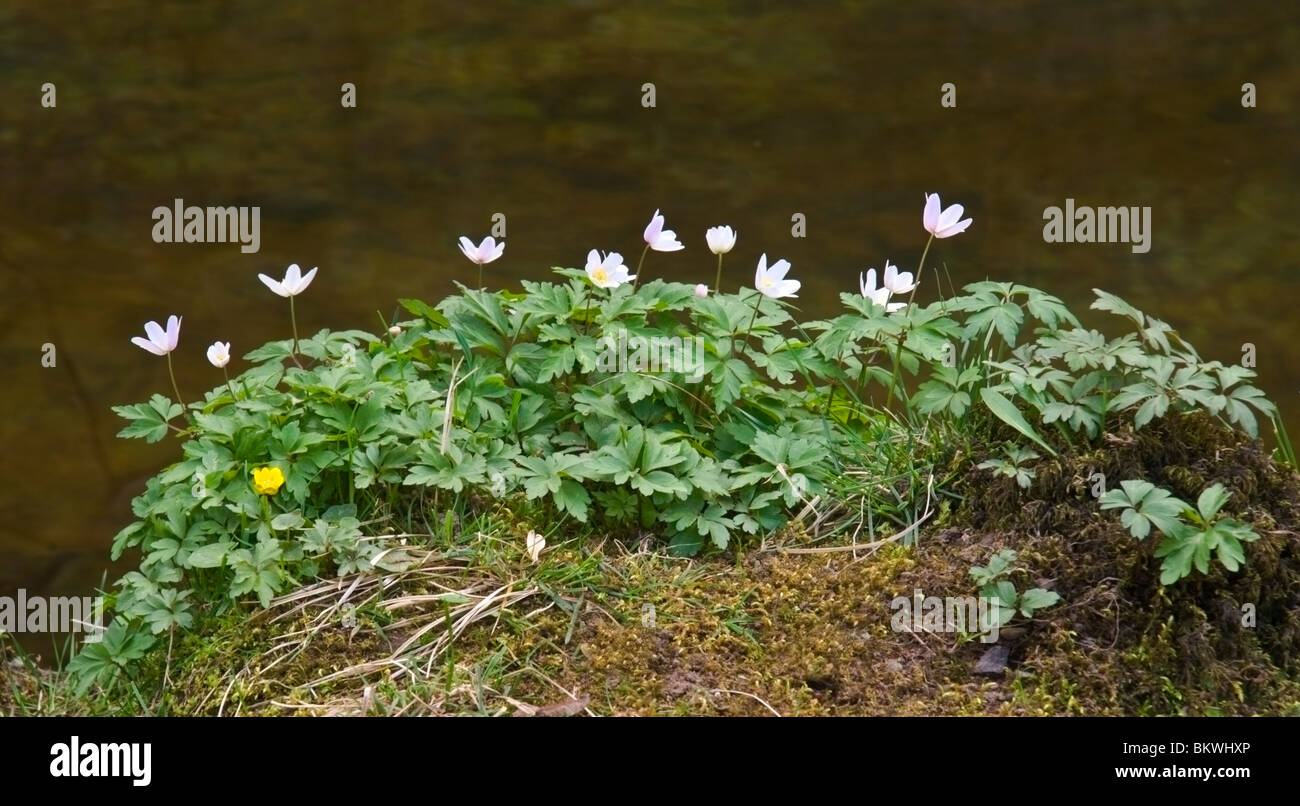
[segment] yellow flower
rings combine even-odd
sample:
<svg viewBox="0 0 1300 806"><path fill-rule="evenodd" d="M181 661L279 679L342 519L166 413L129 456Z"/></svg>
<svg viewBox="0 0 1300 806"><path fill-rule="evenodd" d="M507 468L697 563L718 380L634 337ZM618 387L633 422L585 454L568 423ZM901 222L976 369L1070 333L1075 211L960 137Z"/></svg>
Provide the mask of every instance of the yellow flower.
<svg viewBox="0 0 1300 806"><path fill-rule="evenodd" d="M274 495L285 482L285 476L279 468L274 465L253 469L253 485L257 493L264 495Z"/></svg>

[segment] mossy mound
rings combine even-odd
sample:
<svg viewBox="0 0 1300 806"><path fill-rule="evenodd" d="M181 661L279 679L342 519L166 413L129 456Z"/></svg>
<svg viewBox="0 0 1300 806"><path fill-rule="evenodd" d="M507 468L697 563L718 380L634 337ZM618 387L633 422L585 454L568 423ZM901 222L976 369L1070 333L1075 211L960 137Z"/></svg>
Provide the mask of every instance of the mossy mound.
<svg viewBox="0 0 1300 806"><path fill-rule="evenodd" d="M424 568L383 587L382 599L358 611L355 629L336 627L320 617L329 602L211 618L196 633L177 638L169 661L155 652L138 682L154 713L193 714L554 714L862 715L1300 714L1300 477L1275 465L1259 442L1246 441L1203 416L1171 416L1138 432L1127 429L1106 437L1107 448L1039 460L1030 489L1022 490L1010 479L972 468L957 487L963 502L911 546L889 543L872 552L789 553L778 548L698 561L681 560L608 541L556 539L539 568L512 556L498 563L463 563L432 552L427 567L445 576L435 585ZM1262 538L1247 546L1247 564L1236 574L1220 568L1161 587L1153 539L1134 540L1091 494L1099 471L1111 488L1124 479L1144 478L1189 501L1215 481L1233 491L1226 510L1252 525ZM1061 602L1003 629L998 643L1010 650L1005 668L981 674L975 668L990 645L957 633L894 631L891 600L912 595L969 596L976 591L968 570L1004 547L1016 550L1024 581L1059 592ZM490 617L476 619L429 663L391 665L340 678L339 671L387 658L427 621L436 636L447 603L415 601L396 626L380 605L397 597L419 597L452 587L485 591L501 587L525 593ZM494 544L521 547L524 525L508 522ZM8 666L16 691L36 692L23 670ZM131 710L137 698L118 692L116 709ZM6 712L29 710L0 690Z"/></svg>
<svg viewBox="0 0 1300 806"><path fill-rule="evenodd" d="M1052 579L1064 602L1045 612L1016 653L1022 668L1037 669L1038 685L1086 704L1087 713L1291 713L1300 704L1300 553L1300 477L1276 465L1260 441L1246 440L1201 413L1163 418L1140 431L1127 428L1106 436L1106 448L1038 461L1030 488L1021 492L1011 479L972 469L962 486L966 498L955 519L968 529L954 537L955 548L977 544L1014 547L1038 577ZM1232 494L1225 510L1253 526L1262 538L1248 546L1246 567L1232 574L1214 562L1208 575L1195 574L1168 587L1159 586L1159 561L1152 554L1159 535L1140 541L1131 537L1112 513L1102 513L1092 492L1100 472L1110 488L1127 479L1145 479L1191 502L1209 485L1221 482Z"/></svg>

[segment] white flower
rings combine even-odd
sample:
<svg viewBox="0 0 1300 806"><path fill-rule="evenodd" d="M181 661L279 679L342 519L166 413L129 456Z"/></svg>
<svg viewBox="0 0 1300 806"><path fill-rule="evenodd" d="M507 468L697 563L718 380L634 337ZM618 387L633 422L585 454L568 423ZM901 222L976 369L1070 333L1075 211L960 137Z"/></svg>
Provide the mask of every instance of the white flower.
<svg viewBox="0 0 1300 806"><path fill-rule="evenodd" d="M469 238L462 235L459 239L459 246L463 254L474 263L481 265L492 262L502 255L505 247L504 241L497 245L493 237L488 236L476 247Z"/></svg>
<svg viewBox="0 0 1300 806"><path fill-rule="evenodd" d="M221 368L226 367L230 360L230 344L217 341L212 344L207 350L207 357L209 361L214 367Z"/></svg>
<svg viewBox="0 0 1300 806"><path fill-rule="evenodd" d="M623 264L621 254L614 252L610 252L602 259L596 249L591 249L588 254L586 273L593 283L600 288L612 289L635 279L635 275L629 276L627 267Z"/></svg>
<svg viewBox="0 0 1300 806"><path fill-rule="evenodd" d="M388 327L388 332L391 336L396 337L402 333L402 328L396 325Z"/></svg>
<svg viewBox="0 0 1300 806"><path fill-rule="evenodd" d="M259 274L258 278L274 293L282 297L292 297L301 293L309 286L317 272L316 266L304 275L297 264L293 264L288 267L283 281L277 281L264 274Z"/></svg>
<svg viewBox="0 0 1300 806"><path fill-rule="evenodd" d="M737 239L737 235L730 226L720 226L711 228L706 231L706 240L711 251L717 255L725 254L733 248Z"/></svg>
<svg viewBox="0 0 1300 806"><path fill-rule="evenodd" d="M491 476L490 494L495 498L504 498L508 491L506 478L501 472L494 472Z"/></svg>
<svg viewBox="0 0 1300 806"><path fill-rule="evenodd" d="M963 205L955 204L941 211L941 203L938 194L927 194L926 204L923 215L923 224L925 229L937 238L947 238L965 231L973 221L969 218L960 220L964 210Z"/></svg>
<svg viewBox="0 0 1300 806"><path fill-rule="evenodd" d="M916 286L912 273L908 272L899 272L896 266L887 260L883 276L882 285L895 295L909 294Z"/></svg>
<svg viewBox="0 0 1300 806"><path fill-rule="evenodd" d="M768 268L765 252L760 258L755 275L755 288L766 296L775 299L795 296L801 285L799 281L785 279L785 275L789 270L791 265L787 260L781 259Z"/></svg>
<svg viewBox="0 0 1300 806"><path fill-rule="evenodd" d="M684 245L678 241L673 230L663 230L665 219L658 209L644 231L644 239L651 249L664 252L671 251L678 251L684 249Z"/></svg>
<svg viewBox="0 0 1300 806"><path fill-rule="evenodd" d="M156 321L148 321L144 327L148 338L134 337L130 340L138 346L155 355L161 356L170 353L177 347L182 319L172 314L168 319L165 331Z"/></svg>
<svg viewBox="0 0 1300 806"><path fill-rule="evenodd" d="M538 562L540 553L546 548L546 539L531 529L526 536L526 550L533 562Z"/></svg>
<svg viewBox="0 0 1300 806"><path fill-rule="evenodd" d="M890 303L891 290L887 287L877 288L876 283L877 279L876 270L872 267L864 275L860 274L860 289L863 296L877 305L885 308L887 312L892 312L905 307L905 303Z"/></svg>
<svg viewBox="0 0 1300 806"><path fill-rule="evenodd" d="M694 293L696 297L703 298L707 297L709 293L708 286L702 283L696 285L694 289Z"/></svg>

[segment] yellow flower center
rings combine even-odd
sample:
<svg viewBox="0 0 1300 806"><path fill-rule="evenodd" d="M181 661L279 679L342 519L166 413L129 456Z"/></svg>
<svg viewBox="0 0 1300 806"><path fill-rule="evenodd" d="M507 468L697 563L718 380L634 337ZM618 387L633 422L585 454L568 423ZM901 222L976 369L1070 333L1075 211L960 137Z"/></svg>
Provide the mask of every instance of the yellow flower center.
<svg viewBox="0 0 1300 806"><path fill-rule="evenodd" d="M609 276L607 271L602 267L598 267L592 271L592 279L598 284L604 284L608 282Z"/></svg>

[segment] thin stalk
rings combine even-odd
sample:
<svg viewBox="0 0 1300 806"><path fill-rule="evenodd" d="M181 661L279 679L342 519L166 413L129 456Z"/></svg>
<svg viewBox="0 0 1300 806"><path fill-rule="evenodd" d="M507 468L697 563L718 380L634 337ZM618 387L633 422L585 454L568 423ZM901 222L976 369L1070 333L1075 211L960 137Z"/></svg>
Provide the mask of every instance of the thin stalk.
<svg viewBox="0 0 1300 806"><path fill-rule="evenodd" d="M906 328L900 335L894 351L894 364L890 388L887 396L886 407L891 402L896 387L900 380L901 362L901 347L906 337ZM907 303L909 308L913 301L922 273L924 262L935 237L932 232L920 257L915 275L916 281L913 286ZM900 398L904 397L900 393Z"/></svg>
<svg viewBox="0 0 1300 806"><path fill-rule="evenodd" d="M591 290L589 286L585 292L584 296L585 304L585 308L583 320L584 324L583 333L584 337L589 332L589 321L591 301Z"/></svg>
<svg viewBox="0 0 1300 806"><path fill-rule="evenodd" d="M292 294L289 298L291 311L291 320L293 331L293 358L295 363L301 368L301 364L298 360L297 356L299 351L299 344L298 331L296 321L296 312L294 300L294 296Z"/></svg>
<svg viewBox="0 0 1300 806"><path fill-rule="evenodd" d="M232 399L236 401L238 400L238 396L229 378L227 369L223 366L223 374L227 385L232 394Z"/></svg>
<svg viewBox="0 0 1300 806"><path fill-rule="evenodd" d="M721 293L721 286L722 260L723 256L720 252L717 257L718 261L717 270L714 287L715 293Z"/></svg>
<svg viewBox="0 0 1300 806"><path fill-rule="evenodd" d="M184 408L184 403L179 392L175 377L171 354L170 350L167 354L167 359L169 374L177 402Z"/></svg>
<svg viewBox="0 0 1300 806"><path fill-rule="evenodd" d="M923 250L916 272L914 285L908 300L909 307L914 299L915 292L922 277L923 266L930 247L933 242L935 236L931 234Z"/></svg>
<svg viewBox="0 0 1300 806"><path fill-rule="evenodd" d="M741 343L747 343L748 338L758 315L759 307L763 294L756 291L755 300L754 311L744 337Z"/></svg>
<svg viewBox="0 0 1300 806"><path fill-rule="evenodd" d="M633 291L637 289L641 276L641 269L645 258L651 246L647 243L642 252L639 260L633 282Z"/></svg>

